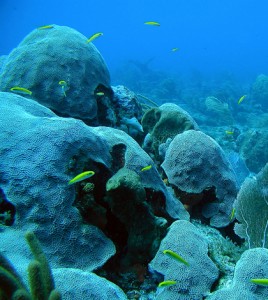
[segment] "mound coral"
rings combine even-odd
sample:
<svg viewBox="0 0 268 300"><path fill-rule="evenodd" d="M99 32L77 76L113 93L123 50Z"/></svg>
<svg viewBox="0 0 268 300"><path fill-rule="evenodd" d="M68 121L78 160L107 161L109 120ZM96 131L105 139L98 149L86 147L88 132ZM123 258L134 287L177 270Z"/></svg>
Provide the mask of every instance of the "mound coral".
<svg viewBox="0 0 268 300"><path fill-rule="evenodd" d="M144 115L142 119L142 124L144 132L150 134L150 138L152 142L152 150L154 154L158 157L159 146L165 143L169 138L173 138L179 133L192 129L198 130L198 126L191 116L184 110L175 104L171 103L167 103L158 107L149 109Z"/></svg>
<svg viewBox="0 0 268 300"><path fill-rule="evenodd" d="M9 91L14 86L26 88L32 92L31 98L51 109L61 116L69 116L79 118L89 122L97 122L98 104L95 92L100 90L109 97L112 93L110 86L110 76L106 65L100 53L92 43L86 43L87 38L75 30L69 27L53 25L51 28L41 30L37 28L28 35L24 39L8 56L3 65L0 80L0 89L3 91ZM60 82L65 82L64 93Z"/></svg>
<svg viewBox="0 0 268 300"><path fill-rule="evenodd" d="M187 204L192 205L190 196L195 196L202 194L205 190L210 189L215 190L215 198L213 202L204 204L202 210L203 217L210 218L210 225L217 227L223 227L229 224L232 207L237 191L235 179L235 175L221 147L211 138L202 132L193 130L189 130L177 135L172 141L166 153L165 159L161 166L164 170L168 178L168 181L180 191L186 194Z"/></svg>

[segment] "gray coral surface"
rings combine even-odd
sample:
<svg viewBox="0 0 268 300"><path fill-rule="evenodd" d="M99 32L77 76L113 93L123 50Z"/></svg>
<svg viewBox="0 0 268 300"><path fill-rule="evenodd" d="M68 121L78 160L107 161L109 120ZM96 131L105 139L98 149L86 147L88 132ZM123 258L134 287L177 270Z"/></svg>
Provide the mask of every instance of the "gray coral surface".
<svg viewBox="0 0 268 300"><path fill-rule="evenodd" d="M202 236L194 225L187 221L183 220L179 220L174 222L170 227L167 236L162 241L159 249L155 257L150 264L150 267L155 271L164 275L164 280L173 280L177 282L174 285L158 289L157 300L194 300L203 299L204 296L207 295L216 279L218 278L219 272L216 266L208 256L208 245L206 239ZM178 254L189 264L188 266L163 253L164 250L170 250Z"/></svg>
<svg viewBox="0 0 268 300"><path fill-rule="evenodd" d="M178 201L169 193L155 167L151 168L150 172L141 172L141 168L153 162L150 158L131 137L122 131L106 127L89 127L79 120L68 118L62 118L57 116L47 108L34 101L15 94L0 92L0 99L1 114L0 123L0 137L1 141L0 154L0 186L7 199L16 206L15 223L10 227L3 227L0 233L2 241L6 240L8 244L2 243L1 248L8 257L14 256L13 245L16 250L17 257L24 255L24 250L20 250L20 244L25 241L20 242L20 234L15 235L19 238L12 241L12 235L20 231L33 230L37 235L44 248L52 267L70 267L79 268L91 271L103 265L116 252L113 242L107 238L100 229L92 225L84 224L78 211L73 205L77 196L75 185L68 185L68 181L76 175L86 170L94 170L95 174L92 178L96 185L108 174L112 175L122 163L129 169L139 174L143 188L159 195L164 203L163 210L167 209L166 215L175 218L189 219L189 215ZM125 150L124 159L121 161L114 157L113 147L124 144Z"/></svg>
<svg viewBox="0 0 268 300"><path fill-rule="evenodd" d="M95 46L91 43L87 43L87 38L82 34L71 28L64 26L53 25L53 27L48 29L35 29L28 35L24 39L7 57L2 67L2 73L0 79L0 91L7 91L16 86L28 89L32 92L32 95L26 95L51 109L61 116L70 116L90 121L97 120L97 115L98 105L95 93L99 86L103 87L103 91L111 91L110 84L110 75L104 60Z"/></svg>
<svg viewBox="0 0 268 300"><path fill-rule="evenodd" d="M225 154L217 142L202 132L193 130L189 130L177 135L173 139L168 148L166 154L165 159L161 166L164 170L170 183L183 192L198 194L209 188L215 188L216 199L213 203L204 204L202 212L205 217L210 219L210 225L217 227L223 227L228 225L230 221L230 216L232 208L237 192L234 170L231 167Z"/></svg>
<svg viewBox="0 0 268 300"><path fill-rule="evenodd" d="M263 300L268 298L268 291L267 286L258 285L250 281L251 279L262 278L268 278L268 266L267 262L268 258L268 250L264 248L256 248L245 251L236 265L234 275L233 281L221 289L212 294L212 296L206 299L213 300L224 300L228 299L237 300Z"/></svg>

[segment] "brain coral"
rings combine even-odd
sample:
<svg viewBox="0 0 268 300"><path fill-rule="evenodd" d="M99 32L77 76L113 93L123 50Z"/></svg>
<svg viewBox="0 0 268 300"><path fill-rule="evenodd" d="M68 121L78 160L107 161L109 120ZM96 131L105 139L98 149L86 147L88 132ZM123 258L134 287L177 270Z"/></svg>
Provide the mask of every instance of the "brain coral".
<svg viewBox="0 0 268 300"><path fill-rule="evenodd" d="M174 138L177 134L187 130L193 129L197 130L198 126L191 116L184 110L175 104L171 103L167 103L156 108L152 108L145 113L142 119L142 125L145 133L150 133L152 140L152 149L157 156L158 152L159 145L165 143L168 138Z"/></svg>
<svg viewBox="0 0 268 300"><path fill-rule="evenodd" d="M229 224L230 220L230 215L237 191L234 173L221 147L209 136L199 131L192 130L188 130L176 136L170 144L164 161L162 165L170 183L183 192L196 194L201 193L206 189L211 188L215 188L216 199L212 203L204 204L202 213L205 217L210 218L210 225L217 227L223 227Z"/></svg>
<svg viewBox="0 0 268 300"><path fill-rule="evenodd" d="M31 97L40 103L51 109L59 115L75 117L89 121L96 119L98 108L94 92L97 88L102 87L103 90L111 94L110 83L110 76L106 65L100 53L92 43L86 43L87 38L75 30L69 27L53 25L53 28L45 29L35 29L10 53L2 68L2 73L0 79L0 90L9 92L11 87L17 86L29 89L32 93ZM59 81L66 81L66 86L59 85Z"/></svg>

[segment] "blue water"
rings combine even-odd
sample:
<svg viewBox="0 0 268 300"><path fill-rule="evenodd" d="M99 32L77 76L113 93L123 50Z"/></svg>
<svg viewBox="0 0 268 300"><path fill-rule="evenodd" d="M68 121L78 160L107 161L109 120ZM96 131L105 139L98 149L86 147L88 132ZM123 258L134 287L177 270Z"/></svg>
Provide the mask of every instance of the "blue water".
<svg viewBox="0 0 268 300"><path fill-rule="evenodd" d="M264 0L235 0L207 0L203 1L197 0L157 0L146 0L128 1L124 0L72 1L47 0L42 2L35 0L14 1L0 0L0 32L1 36L0 55L7 54L31 31L36 27L47 24L55 24L73 27L89 38L93 33L101 31L105 34L94 42L108 64L111 74L128 60L136 60L142 62L152 59L149 67L166 71L178 72L183 74L197 70L203 74L213 75L222 72L230 72L239 78L253 80L259 73L267 73L268 67L268 49L267 34L268 30L267 15L268 3ZM160 23L161 27L148 26L144 25L144 21L156 21ZM175 47L180 48L176 53L170 50Z"/></svg>

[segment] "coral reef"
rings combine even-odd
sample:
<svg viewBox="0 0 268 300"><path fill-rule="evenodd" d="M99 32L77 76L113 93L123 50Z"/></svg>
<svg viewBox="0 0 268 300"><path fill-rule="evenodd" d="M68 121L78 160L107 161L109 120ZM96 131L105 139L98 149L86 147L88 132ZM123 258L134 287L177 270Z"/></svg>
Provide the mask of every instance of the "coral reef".
<svg viewBox="0 0 268 300"><path fill-rule="evenodd" d="M15 299L26 299L24 300L38 299L61 300L61 295L58 290L55 289L54 281L49 264L38 240L33 232L28 232L24 235L32 252L34 256L34 260L31 261L28 267L28 271L30 288L30 293L27 289L22 280L10 262L0 253L0 298L4 300Z"/></svg>
<svg viewBox="0 0 268 300"><path fill-rule="evenodd" d="M268 76L263 74L259 74L261 75L258 75L255 81L252 86L251 93L251 97L253 101L259 103L264 108L262 109L267 109L268 107L267 101L268 97Z"/></svg>
<svg viewBox="0 0 268 300"><path fill-rule="evenodd" d="M167 213L162 209L163 203L156 203L157 199L156 198L149 202L146 196L146 191L144 188L140 177L137 173L126 168L122 168L107 181L106 188L108 193L107 198L111 211L120 221L124 227L127 233L127 245L123 247L127 249L124 253L121 263L122 268L124 269L135 264L147 264L154 256L159 246L161 240L166 233L167 221L165 218L171 220ZM165 199L159 199L161 202Z"/></svg>
<svg viewBox="0 0 268 300"><path fill-rule="evenodd" d="M268 132L264 125L263 129L259 128L253 128L248 130L240 135L237 141L239 152L241 156L244 160L248 168L251 172L258 173L261 169L268 161L268 151L265 149L268 149Z"/></svg>
<svg viewBox="0 0 268 300"><path fill-rule="evenodd" d="M228 225L230 221L230 216L232 208L237 192L235 177L234 173L221 147L211 138L202 132L193 130L188 130L176 136L170 144L166 154L165 159L161 166L164 170L170 183L177 188L181 201L188 205L193 206L203 201L202 212L203 216L210 219L210 225L217 227L223 227ZM206 190L210 190L211 193L215 193L215 197L210 200Z"/></svg>
<svg viewBox="0 0 268 300"><path fill-rule="evenodd" d="M177 134L192 129L198 130L198 126L191 116L184 110L175 104L171 103L167 103L156 108L152 108L146 111L142 119L142 125L145 133L150 134L151 144L151 150L156 157L159 158L159 146L165 143L169 138L173 139Z"/></svg>
<svg viewBox="0 0 268 300"><path fill-rule="evenodd" d="M59 289L61 293L64 300L84 299L88 299L117 300L127 300L127 298L123 291L117 286L111 282L95 274L90 272L86 272L79 269L67 268L60 268L53 270L53 272L56 286L60 288Z"/></svg>
<svg viewBox="0 0 268 300"><path fill-rule="evenodd" d="M236 265L234 275L232 282L228 282L219 290L213 293L212 296L207 297L206 299L211 300L218 300L233 299L240 300L247 299L258 300L267 299L268 295L268 291L267 287L255 284L249 281L254 278L268 278L268 267L267 263L268 255L268 250L264 248L256 248L245 251Z"/></svg>
<svg viewBox="0 0 268 300"><path fill-rule="evenodd" d="M1 105L1 140L6 142L1 144L1 188L11 203L16 206L15 224L10 228L5 228L2 237L5 232L10 234L17 229L33 228L40 239L53 266L72 267L93 270L103 265L115 252L115 246L105 235L102 230L111 238L115 238L116 234L113 230L113 224L109 218L106 227L107 215L114 220L115 216L111 214L104 201L106 181L121 168L125 167L140 175L142 186L146 192L146 201L151 202L156 212L170 220L174 218L189 218L180 201L175 201L173 197L168 191L155 167L145 172L140 171L144 166L153 165L153 161L132 138L122 131L107 127L89 127L79 120L58 117L48 109L34 101L11 93L0 93ZM68 181L76 175L86 170L94 170L95 175L86 181L91 184L91 188L85 188L85 182L78 183L76 187L72 185L68 186ZM83 225L78 210L74 207L79 199L81 208L84 200L96 209L91 211L92 222L85 209L82 214L88 224ZM89 224L100 225L99 229ZM81 253L88 253L85 258Z"/></svg>
<svg viewBox="0 0 268 300"><path fill-rule="evenodd" d="M249 177L245 180L240 189L236 200L234 204L236 211L236 217L239 222L240 223L235 225L235 232L242 238L246 238L249 248L263 247L268 248L268 179L268 162L265 167L254 177Z"/></svg>
<svg viewBox="0 0 268 300"><path fill-rule="evenodd" d="M213 284L218 279L219 272L216 266L208 256L208 245L205 239L198 231L194 225L187 221L174 221L170 227L167 236L162 241L159 249L155 257L150 264L151 268L164 276L164 280L174 280L177 282L172 286L163 288L159 288L156 299L170 300L175 299L187 300L190 299L201 299L208 294ZM167 256L162 252L167 249L171 250L178 254L190 264L187 266Z"/></svg>
<svg viewBox="0 0 268 300"><path fill-rule="evenodd" d="M106 65L100 53L92 43L86 43L87 38L80 33L73 29L65 26L52 25L54 27L44 30L36 29L29 34L8 56L3 66L0 81L0 87L1 91L8 91L15 86L26 88L32 92L31 98L51 109L61 116L69 116L78 118L94 124L98 121L98 102L105 96L111 98L112 92L110 85L110 76ZM105 94L100 98L95 94L101 90ZM65 88L63 91L60 81L65 82Z"/></svg>

